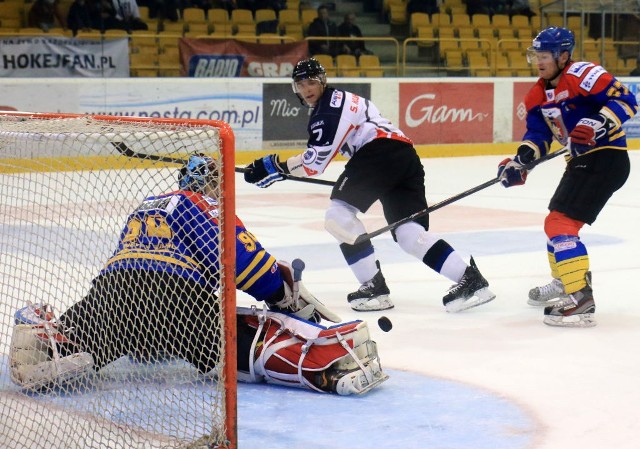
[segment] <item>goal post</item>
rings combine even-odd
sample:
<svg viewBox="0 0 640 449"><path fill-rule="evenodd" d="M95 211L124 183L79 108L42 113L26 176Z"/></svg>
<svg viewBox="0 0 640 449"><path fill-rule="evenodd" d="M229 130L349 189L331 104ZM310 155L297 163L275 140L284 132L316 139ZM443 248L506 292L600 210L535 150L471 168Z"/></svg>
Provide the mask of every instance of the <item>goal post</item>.
<svg viewBox="0 0 640 449"><path fill-rule="evenodd" d="M123 448L237 448L237 414L235 248L235 139L230 125L222 121L67 114L0 112L0 371L0 432L7 447ZM32 389L11 382L10 354L15 312L30 303L51 305L57 317L86 296L94 280L116 248L128 217L146 198L178 190L178 171L193 153L203 153L219 162L217 190L219 238L217 271L219 317L211 322L216 338L212 354L216 354L215 372L203 373L171 351L128 354L76 380ZM137 320L122 308L122 317L135 328ZM171 285L157 285L156 296L167 292ZM135 329L139 332L156 332L152 329Z"/></svg>

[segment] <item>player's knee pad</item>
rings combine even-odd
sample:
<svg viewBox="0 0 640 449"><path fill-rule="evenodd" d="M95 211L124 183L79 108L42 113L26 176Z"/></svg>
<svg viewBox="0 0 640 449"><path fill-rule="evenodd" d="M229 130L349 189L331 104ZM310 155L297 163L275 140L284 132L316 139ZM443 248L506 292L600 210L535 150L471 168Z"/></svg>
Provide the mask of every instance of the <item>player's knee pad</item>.
<svg viewBox="0 0 640 449"><path fill-rule="evenodd" d="M439 238L428 232L425 229L422 225L414 222L408 222L398 227L395 231L397 243L406 253L410 254L421 260L428 251L439 239Z"/></svg>
<svg viewBox="0 0 640 449"><path fill-rule="evenodd" d="M351 241L354 236L360 235L366 232L364 225L357 217L358 209L340 200L332 200L325 214L325 229L339 241L345 243Z"/></svg>
<svg viewBox="0 0 640 449"><path fill-rule="evenodd" d="M88 353L80 352L62 358L58 353L56 343L57 334L55 330L47 329L40 325L24 324L16 324L13 330L10 348L10 375L12 381L23 388L35 390L52 385L60 385L83 376L91 370L94 364L92 356Z"/></svg>

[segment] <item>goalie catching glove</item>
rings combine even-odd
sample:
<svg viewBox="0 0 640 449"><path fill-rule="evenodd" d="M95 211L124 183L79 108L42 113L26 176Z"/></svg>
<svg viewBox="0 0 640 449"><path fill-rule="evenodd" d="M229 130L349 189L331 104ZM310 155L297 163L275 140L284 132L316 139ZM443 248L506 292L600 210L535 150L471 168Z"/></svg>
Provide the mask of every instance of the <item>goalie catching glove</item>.
<svg viewBox="0 0 640 449"><path fill-rule="evenodd" d="M246 182L256 185L261 188L267 188L275 182L286 179L284 175L289 173L286 162L279 162L279 156L275 154L271 154L261 158L257 159L247 166L244 174L244 178Z"/></svg>
<svg viewBox="0 0 640 449"><path fill-rule="evenodd" d="M513 159L509 158L503 160L499 163L497 176L504 187L511 187L525 184L528 173L529 172L522 167L535 159L536 151L530 146L526 144L522 144L518 149L517 154Z"/></svg>
<svg viewBox="0 0 640 449"><path fill-rule="evenodd" d="M293 314L301 318L318 323L323 319L336 323L341 321L341 318L330 310L312 294L308 291L300 279L300 273L296 276L292 265L284 261L278 261L277 263L283 279L283 289L284 295L281 299L267 300L266 302L270 310L280 312Z"/></svg>

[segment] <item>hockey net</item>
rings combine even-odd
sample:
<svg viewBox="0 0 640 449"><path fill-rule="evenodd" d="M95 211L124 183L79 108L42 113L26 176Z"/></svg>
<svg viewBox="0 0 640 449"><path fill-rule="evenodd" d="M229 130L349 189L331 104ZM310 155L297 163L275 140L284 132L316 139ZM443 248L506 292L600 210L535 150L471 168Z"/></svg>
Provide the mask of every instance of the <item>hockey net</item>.
<svg viewBox="0 0 640 449"><path fill-rule="evenodd" d="M58 114L0 113L0 277L0 433L3 447L107 448L236 448L235 284L234 137L228 124L216 121L154 119ZM34 392L19 387L10 380L9 353L15 312L29 302L52 305L59 314L85 296L93 280L113 252L127 217L146 197L177 190L177 174L182 162L196 151L219 160L220 244L220 287L218 294L223 316L216 331L220 362L215 376L201 374L185 361L163 353L161 358L130 354L89 375L80 382L58 385ZM130 316L131 326L135 326L135 316ZM160 293L169 286L158 286Z"/></svg>

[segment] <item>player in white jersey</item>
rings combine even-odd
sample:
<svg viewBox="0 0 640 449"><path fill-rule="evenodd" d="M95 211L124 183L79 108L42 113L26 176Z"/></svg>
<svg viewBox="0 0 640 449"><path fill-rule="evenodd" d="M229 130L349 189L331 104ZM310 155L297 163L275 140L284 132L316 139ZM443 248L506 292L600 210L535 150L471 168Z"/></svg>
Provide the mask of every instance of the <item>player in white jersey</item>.
<svg viewBox="0 0 640 449"><path fill-rule="evenodd" d="M347 296L351 308L360 311L384 310L394 307L370 239L357 245L347 244L353 240L347 237L366 233L365 227L357 216L358 212L365 213L377 199L381 202L387 223L393 223L428 207L425 195L425 172L411 140L381 114L377 107L369 100L352 93L327 86L325 70L317 60L312 58L298 62L293 72L293 89L303 104L313 109L308 126L309 138L306 151L281 162L275 153L253 161L247 168L244 180L264 188L284 179L286 174L304 177L317 175L323 172L334 157L339 153L349 159L331 194L331 202L325 216L325 227L339 242L344 257L361 285L359 289ZM488 283L478 270L472 258L469 266L447 242L430 232L428 214L399 226L392 231L393 238L404 251L423 261L429 267L456 283L442 299L448 312L457 312L491 301L495 296L488 288Z"/></svg>

